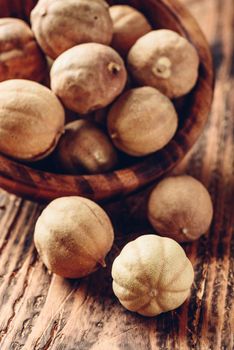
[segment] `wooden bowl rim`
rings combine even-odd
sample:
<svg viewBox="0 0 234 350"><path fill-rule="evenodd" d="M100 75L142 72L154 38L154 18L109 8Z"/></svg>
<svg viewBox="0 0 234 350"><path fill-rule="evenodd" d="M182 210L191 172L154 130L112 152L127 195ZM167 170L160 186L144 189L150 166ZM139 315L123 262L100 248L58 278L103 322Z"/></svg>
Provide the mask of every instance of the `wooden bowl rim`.
<svg viewBox="0 0 234 350"><path fill-rule="evenodd" d="M118 195L133 192L141 187L151 183L157 178L172 169L186 154L193 145L201 133L207 120L212 101L214 85L213 65L209 46L197 23L185 7L176 0L157 0L158 6L162 6L175 20L179 24L183 34L198 50L200 58L200 71L197 84L193 91L193 97L192 112L196 111L195 123L190 121L189 118L185 121L183 129L179 129L175 136L165 148L155 153L138 163L127 168L114 171L106 174L94 175L65 175L52 173L40 170L36 170L28 166L17 162L3 155L0 155L0 185L5 189L11 192L36 200L51 200L57 197L68 195L82 195L97 200L109 199ZM200 102L199 96L204 96L204 101ZM74 187L71 186L71 179L74 180ZM21 172L30 176L24 177ZM64 185L58 189L58 184ZM154 3L156 0L148 0ZM192 35L196 32L196 37ZM12 173L12 168L16 170ZM200 78L202 73L203 79Z"/></svg>

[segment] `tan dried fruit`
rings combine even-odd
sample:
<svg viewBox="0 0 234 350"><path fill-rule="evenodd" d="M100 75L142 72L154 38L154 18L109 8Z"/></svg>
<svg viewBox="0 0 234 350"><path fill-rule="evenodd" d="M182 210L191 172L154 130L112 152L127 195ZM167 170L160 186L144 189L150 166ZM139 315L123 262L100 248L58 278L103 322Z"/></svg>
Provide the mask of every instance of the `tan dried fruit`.
<svg viewBox="0 0 234 350"><path fill-rule="evenodd" d="M53 151L64 128L64 109L54 93L47 88L33 81L17 79L5 81L0 83L0 152L16 159L27 161L35 161L44 158Z"/></svg>
<svg viewBox="0 0 234 350"><path fill-rule="evenodd" d="M109 138L101 128L93 122L86 120L78 120L66 125L65 131L60 140L56 152L56 159L62 170L72 174L86 173L93 174L104 173L114 168L118 161L117 153L112 144Z"/></svg>
<svg viewBox="0 0 234 350"><path fill-rule="evenodd" d="M174 98L182 96L190 92L196 83L198 78L199 58L198 54L194 46L186 39L177 33L170 30L163 29L159 30L153 31L139 39L131 49L128 56L128 63L129 69L135 80L140 84L155 87L170 98Z"/></svg>
<svg viewBox="0 0 234 350"><path fill-rule="evenodd" d="M194 278L194 273L192 265L181 246L173 240L169 238L160 237L155 235L144 235L129 243L124 247L120 254L115 260L112 267L113 289L121 304L127 309L138 313L144 316L154 316L177 308L186 300L189 295L191 286Z"/></svg>
<svg viewBox="0 0 234 350"><path fill-rule="evenodd" d="M170 237L179 242L193 241L197 239L208 230L212 220L213 214L213 208L211 199L208 192L202 183L190 176L184 175L183 176L169 177L161 181L152 192L148 204L148 217L156 232L161 235Z"/></svg>
<svg viewBox="0 0 234 350"><path fill-rule="evenodd" d="M140 12L134 8L130 6L126 5L115 5L110 7L110 13L113 23L114 28L114 32L111 46L116 49L121 55L126 56L128 52L138 39L144 35L152 30L152 28L145 16Z"/></svg>
<svg viewBox="0 0 234 350"><path fill-rule="evenodd" d="M36 223L34 235L34 241L39 254L48 269L57 274L67 278L78 278L83 277L93 272L102 266L105 267L105 257L112 247L114 236L112 225L107 215L102 208L92 201L88 199L80 197L64 197L52 201L44 210Z"/></svg>
<svg viewBox="0 0 234 350"><path fill-rule="evenodd" d="M178 118L174 107L171 101L157 90L151 87L142 87L127 91L113 105L108 115L108 130L113 142L117 148L130 155L135 156L144 156L154 152L164 147L172 138L176 131L178 123Z"/></svg>
<svg viewBox="0 0 234 350"><path fill-rule="evenodd" d="M1 18L0 21L0 81L11 79L28 79L37 81L41 81L45 78L46 72L46 60L37 43L36 42L32 32L28 25L23 20L12 18Z"/></svg>
<svg viewBox="0 0 234 350"><path fill-rule="evenodd" d="M36 6L31 13L31 19L32 27L38 42L45 53L50 57L54 59L60 55L63 52L79 44L90 42L95 42L108 45L111 41L113 33L113 25L110 17L108 4L103 0L68 0L64 1L56 0L39 0Z"/></svg>
<svg viewBox="0 0 234 350"><path fill-rule="evenodd" d="M86 114L98 109L105 107L111 103L123 90L127 79L127 75L123 60L112 48L101 44L93 43L89 43L76 46L65 52L55 60L51 70L51 86L56 95L60 98L66 107L80 114Z"/></svg>

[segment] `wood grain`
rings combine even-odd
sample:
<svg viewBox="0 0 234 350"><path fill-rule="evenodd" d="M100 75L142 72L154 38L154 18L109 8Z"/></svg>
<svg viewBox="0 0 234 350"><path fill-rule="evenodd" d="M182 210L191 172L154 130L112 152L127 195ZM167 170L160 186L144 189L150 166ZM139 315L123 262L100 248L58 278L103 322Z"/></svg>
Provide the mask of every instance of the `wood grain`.
<svg viewBox="0 0 234 350"><path fill-rule="evenodd" d="M201 180L208 188L212 196L215 212L214 219L210 231L198 241L184 246L195 268L195 280L190 297L183 306L176 310L151 319L138 316L123 309L112 294L110 272L111 262L125 243L140 234L152 232L152 228L148 226L145 216L145 206L150 189L105 206L115 225L116 233L115 245L109 257L107 269L99 271L86 279L70 281L50 274L43 266L36 253L32 242L34 225L41 210L41 206L0 191L0 350L7 350L40 350L190 350L232 350L234 345L234 242L233 238L234 214L234 104L233 95L234 85L233 24L233 0L183 0L194 14L207 36L212 48L216 70L215 98L207 127L197 143L184 160L174 171L175 174L188 173Z"/></svg>
<svg viewBox="0 0 234 350"><path fill-rule="evenodd" d="M178 32L189 40L196 48L200 57L199 75L197 83L192 91L177 103L180 123L176 134L166 147L151 155L139 160L128 159L128 166L107 174L84 176L70 176L49 172L47 167L47 171L21 164L0 154L0 179L2 188L19 195L36 200L44 201L67 195L81 195L98 201L115 199L135 191L149 184L173 168L186 154L200 135L207 121L208 114L210 110L213 93L213 70L211 56L208 44L196 22L184 6L176 0L129 0L123 2L137 7L145 14L154 28L168 28ZM0 16L18 15L24 19L26 15L25 7L33 7L35 0L19 1L0 0ZM108 3L113 4L121 2L117 0L113 0ZM47 164L52 162L50 158ZM129 166L130 160L133 165Z"/></svg>

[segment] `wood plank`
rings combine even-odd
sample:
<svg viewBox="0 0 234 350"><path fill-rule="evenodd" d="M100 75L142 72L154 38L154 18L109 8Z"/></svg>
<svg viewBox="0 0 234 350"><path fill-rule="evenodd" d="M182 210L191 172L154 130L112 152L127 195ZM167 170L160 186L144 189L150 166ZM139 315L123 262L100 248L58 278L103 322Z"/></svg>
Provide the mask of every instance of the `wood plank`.
<svg viewBox="0 0 234 350"><path fill-rule="evenodd" d="M233 346L234 323L234 243L233 239L234 213L233 201L234 197L234 108L233 91L234 87L233 22L233 0L183 0L198 19L205 32L213 50L217 79L213 107L208 124L199 141L183 162L174 170L175 174L186 172L201 180L208 188L212 196L215 209L215 216L210 232L197 242L184 246L195 268L195 279L190 298L183 306L176 310L151 319L142 317L124 310L112 294L110 273L111 263L125 243L140 234L153 232L146 220L145 207L149 190L127 198L117 203L110 204L105 207L115 224L116 232L115 244L108 259L108 266L106 270L101 270L89 277L81 280L69 281L50 274L38 258L33 245L33 228L42 207L37 204L23 200L0 190L0 350L35 349L48 350L110 350L124 349L161 350L171 349L180 350L231 350Z"/></svg>

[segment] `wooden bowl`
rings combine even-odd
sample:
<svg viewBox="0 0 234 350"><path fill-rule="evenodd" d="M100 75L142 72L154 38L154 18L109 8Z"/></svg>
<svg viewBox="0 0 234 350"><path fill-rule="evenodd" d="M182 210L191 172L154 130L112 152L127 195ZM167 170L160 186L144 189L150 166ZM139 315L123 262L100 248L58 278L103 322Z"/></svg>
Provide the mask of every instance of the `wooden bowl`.
<svg viewBox="0 0 234 350"><path fill-rule="evenodd" d="M213 71L211 55L208 45L197 23L186 9L176 0L130 0L128 1L109 1L110 4L122 3L131 5L141 10L147 16L154 28L167 28L176 31L188 39L196 48L200 57L199 79L193 91L183 99L182 107L180 113L180 125L178 131L173 139L165 148L127 168L106 174L83 176L60 175L33 169L29 166L23 165L0 154L0 186L8 191L24 197L40 201L47 201L61 196L78 195L90 198L96 201L107 200L133 192L152 182L173 168L185 155L195 142L201 133L207 120L211 105L213 93ZM0 17L12 16L28 20L30 12L36 3L36 0L0 0Z"/></svg>

